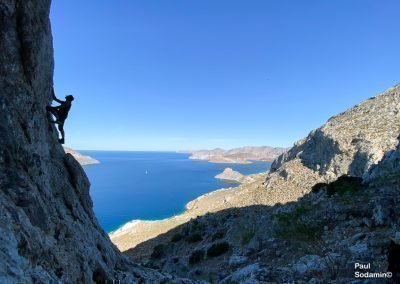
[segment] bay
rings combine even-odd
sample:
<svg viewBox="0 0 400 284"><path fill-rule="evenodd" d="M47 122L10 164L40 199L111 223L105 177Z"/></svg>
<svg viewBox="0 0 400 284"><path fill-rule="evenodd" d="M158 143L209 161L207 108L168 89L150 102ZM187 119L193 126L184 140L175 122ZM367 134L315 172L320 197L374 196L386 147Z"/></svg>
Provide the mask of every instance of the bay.
<svg viewBox="0 0 400 284"><path fill-rule="evenodd" d="M254 162L250 164L219 164L189 159L189 154L170 152L134 152L112 151L79 151L83 154L88 155L100 161L100 164L83 166L91 183L90 193L93 200L95 214L104 230L110 232L117 229L124 224L134 219L153 220L167 218L180 213L184 211L186 203L204 194L221 188L239 185L235 183L231 183L215 179L214 176L222 172L227 166L244 174L249 174L263 172L269 169L271 162Z"/></svg>

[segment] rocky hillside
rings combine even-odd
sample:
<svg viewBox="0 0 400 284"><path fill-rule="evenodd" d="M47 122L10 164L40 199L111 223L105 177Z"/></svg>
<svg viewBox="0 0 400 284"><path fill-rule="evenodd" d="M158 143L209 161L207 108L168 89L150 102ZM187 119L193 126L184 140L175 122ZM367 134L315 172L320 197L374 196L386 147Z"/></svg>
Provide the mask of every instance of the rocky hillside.
<svg viewBox="0 0 400 284"><path fill-rule="evenodd" d="M365 283L353 281L355 272L369 273L388 272L388 252L390 245L390 238L400 238L400 222L397 213L400 209L400 200L399 187L394 187L390 184L383 188L361 184L358 179L340 178L340 179L305 195L297 201L272 206L256 205L239 208L231 208L201 216L151 240L140 244L126 253L145 265L179 275L197 279L203 279L215 283L286 283L295 281L301 283ZM370 263L370 270L353 269L355 262L362 263ZM372 283L387 283L384 277Z"/></svg>
<svg viewBox="0 0 400 284"><path fill-rule="evenodd" d="M203 160L207 160L214 163L250 163L250 161L272 161L287 150L286 148L265 146L257 147L253 147L248 146L244 147L236 148L229 150L225 150L218 148L211 150L205 150L191 151L190 159Z"/></svg>
<svg viewBox="0 0 400 284"><path fill-rule="evenodd" d="M54 125L50 124L45 108L51 101L51 92L54 65L51 28L49 18L50 0L8 0L0 2L0 181L0 283L105 283L106 281L119 280L123 283L154 283L173 281L171 276L162 274L154 270L140 267L119 252L99 225L92 209L92 201L89 194L90 184L81 166L70 154L66 154L57 140L57 133Z"/></svg>
<svg viewBox="0 0 400 284"><path fill-rule="evenodd" d="M70 154L82 165L98 164L101 163L97 160L89 156L81 154L81 153L70 148L63 146L65 153L69 153Z"/></svg>
<svg viewBox="0 0 400 284"><path fill-rule="evenodd" d="M320 182L331 182L344 175L366 178L371 167L379 162L387 152L393 150L397 144L397 138L400 132L400 84L373 98L371 98L338 115L333 117L323 126L313 131L305 138L299 141L288 151L275 160L271 167L265 183L267 190L278 192L285 192L288 200L292 201L306 192L310 191L312 186Z"/></svg>
<svg viewBox="0 0 400 284"><path fill-rule="evenodd" d="M400 239L400 181L400 148L398 139L400 132L400 86L396 86L330 119L325 125L311 133L274 161L271 172L267 174L263 185L259 182L230 189L217 191L203 196L188 204L188 212L196 212L198 217L154 238L140 244L125 252L138 262L174 274L221 283L281 283L295 281L303 281L310 283L349 283L354 281L355 272L388 272L388 254L391 248L390 238ZM370 263L370 269L362 270L353 268L356 262ZM370 283L386 283L385 278Z"/></svg>
<svg viewBox="0 0 400 284"><path fill-rule="evenodd" d="M373 166L364 179L366 183L376 187L382 187L399 189L400 185L400 142L395 149L385 153L384 157L378 164ZM398 137L399 141L400 141L400 136Z"/></svg>

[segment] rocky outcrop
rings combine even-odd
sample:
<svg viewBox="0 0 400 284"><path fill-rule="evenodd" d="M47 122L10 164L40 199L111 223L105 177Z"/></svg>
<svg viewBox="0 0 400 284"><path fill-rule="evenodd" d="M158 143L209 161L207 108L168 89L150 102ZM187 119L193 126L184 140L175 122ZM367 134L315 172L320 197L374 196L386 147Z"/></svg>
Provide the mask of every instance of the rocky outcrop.
<svg viewBox="0 0 400 284"><path fill-rule="evenodd" d="M399 137L399 143L395 149L386 153L383 158L378 164L371 168L370 172L366 175L365 182L370 185L377 187L386 187L400 189L400 135Z"/></svg>
<svg viewBox="0 0 400 284"><path fill-rule="evenodd" d="M397 143L397 137L400 132L400 84L373 98L371 98L338 115L333 117L319 129L313 131L305 138L296 143L291 149L277 158L273 163L265 183L266 189L277 191L283 190L292 195L292 199L306 192L310 191L312 186L320 182L331 182L343 175L349 175L366 179L369 174L369 170L381 160L386 152L393 150Z"/></svg>
<svg viewBox="0 0 400 284"><path fill-rule="evenodd" d="M236 171L235 171L231 168L225 168L223 172L215 176L215 178L225 180L229 180L239 182L243 181L244 177L242 174Z"/></svg>
<svg viewBox="0 0 400 284"><path fill-rule="evenodd" d="M119 252L99 225L92 209L92 203L89 193L90 184L81 166L70 154L66 154L57 140L57 132L54 125L50 124L45 107L50 104L54 62L53 58L52 37L49 18L50 0L8 0L0 2L0 175L0 283L102 283L106 281L119 280L123 283L134 283L139 282L158 283L172 278L150 269L145 269L133 263Z"/></svg>
<svg viewBox="0 0 400 284"><path fill-rule="evenodd" d="M211 150L207 150L191 151L190 159L201 160L206 160L213 163L243 163L241 164L249 163L252 161L272 161L287 150L286 148L265 146L257 147L253 147L248 146L244 147L236 148L229 150L225 150L218 148Z"/></svg>
<svg viewBox="0 0 400 284"><path fill-rule="evenodd" d="M99 161L89 156L81 154L81 153L70 148L63 146L65 153L70 154L83 166L84 165L97 164L101 163Z"/></svg>

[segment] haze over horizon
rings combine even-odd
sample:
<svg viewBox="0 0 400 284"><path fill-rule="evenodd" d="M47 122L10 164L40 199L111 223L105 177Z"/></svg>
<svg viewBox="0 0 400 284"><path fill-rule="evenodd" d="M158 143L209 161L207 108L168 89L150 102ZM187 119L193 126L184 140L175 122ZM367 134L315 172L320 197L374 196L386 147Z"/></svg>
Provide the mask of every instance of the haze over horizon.
<svg viewBox="0 0 400 284"><path fill-rule="evenodd" d="M400 24L398 1L347 1L285 1L243 1L213 0L193 1L173 0L100 2L92 0L81 2L73 0L53 2L51 15L55 54L55 90L59 99L71 93L76 97L66 124L66 145L75 149L106 150L177 150L222 148L226 149L244 146L275 146L288 147L324 123L332 116L398 83L400 78L398 48L400 41L397 30Z"/></svg>

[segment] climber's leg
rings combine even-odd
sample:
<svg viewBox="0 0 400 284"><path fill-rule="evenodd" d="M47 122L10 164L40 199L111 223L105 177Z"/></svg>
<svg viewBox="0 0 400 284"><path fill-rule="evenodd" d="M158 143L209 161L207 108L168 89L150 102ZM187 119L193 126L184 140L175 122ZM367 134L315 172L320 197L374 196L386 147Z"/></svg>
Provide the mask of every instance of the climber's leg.
<svg viewBox="0 0 400 284"><path fill-rule="evenodd" d="M59 141L61 144L64 144L65 140L65 135L63 125L64 127L64 122L58 122L58 128L60 132L61 136L61 140L60 138Z"/></svg>

